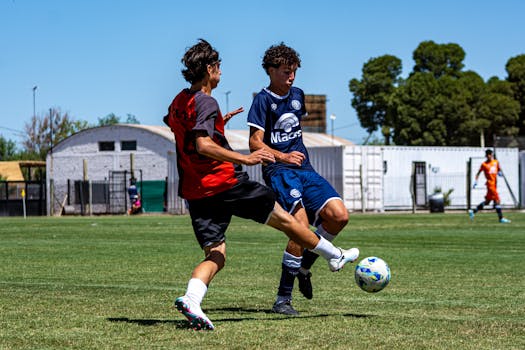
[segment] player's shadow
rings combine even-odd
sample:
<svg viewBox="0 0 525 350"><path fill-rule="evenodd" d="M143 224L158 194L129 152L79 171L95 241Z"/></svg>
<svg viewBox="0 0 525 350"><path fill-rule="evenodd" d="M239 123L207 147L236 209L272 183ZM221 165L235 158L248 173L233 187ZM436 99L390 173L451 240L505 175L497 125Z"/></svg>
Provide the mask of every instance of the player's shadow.
<svg viewBox="0 0 525 350"><path fill-rule="evenodd" d="M172 320L150 319L133 319L126 317L110 317L105 320L112 322L122 322L141 325L142 326L153 326L159 324L172 324L178 328L188 328L190 323L186 320Z"/></svg>
<svg viewBox="0 0 525 350"><path fill-rule="evenodd" d="M232 322L255 321L263 321L267 320L272 321L286 319L305 319L324 318L334 316L339 316L357 318L364 318L373 317L373 315L345 313L345 314L334 313L330 314L326 313L294 316L279 315L268 309L252 309L236 307L228 307L224 308L215 308L203 310L205 312L230 312L235 313L258 314L262 313L275 315L275 318L249 316L245 316L221 318L213 317L213 323L222 322ZM159 324L172 324L178 328L191 328L189 322L186 320L172 320L150 319L133 319L126 317L110 317L105 320L112 322L122 322L136 324L144 326L153 326Z"/></svg>

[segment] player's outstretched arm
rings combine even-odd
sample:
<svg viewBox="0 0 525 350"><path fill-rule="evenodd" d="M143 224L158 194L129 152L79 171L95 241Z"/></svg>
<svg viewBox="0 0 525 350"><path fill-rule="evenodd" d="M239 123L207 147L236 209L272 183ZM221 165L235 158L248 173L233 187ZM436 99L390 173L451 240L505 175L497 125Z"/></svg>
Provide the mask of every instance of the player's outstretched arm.
<svg viewBox="0 0 525 350"><path fill-rule="evenodd" d="M253 165L265 163L275 162L275 159L272 153L264 149L259 150L250 154L246 155L227 149L215 143L206 133L202 132L197 134L196 143L197 152L200 154L216 160L232 162L236 164Z"/></svg>
<svg viewBox="0 0 525 350"><path fill-rule="evenodd" d="M243 112L244 110L243 106L236 109L236 110L226 113L223 117L225 124L234 116L238 114Z"/></svg>
<svg viewBox="0 0 525 350"><path fill-rule="evenodd" d="M251 151L262 149L266 149L270 151L274 156L276 161L294 165L300 166L305 159L305 155L301 152L295 151L288 153L284 153L269 147L264 143L264 131L251 126L250 131L249 147Z"/></svg>

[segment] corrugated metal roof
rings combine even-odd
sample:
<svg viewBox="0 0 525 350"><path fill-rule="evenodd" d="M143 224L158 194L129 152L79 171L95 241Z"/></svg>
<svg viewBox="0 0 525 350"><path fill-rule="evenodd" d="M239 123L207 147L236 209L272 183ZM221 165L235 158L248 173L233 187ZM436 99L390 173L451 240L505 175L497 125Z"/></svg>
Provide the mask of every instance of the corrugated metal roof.
<svg viewBox="0 0 525 350"><path fill-rule="evenodd" d="M24 181L24 178L18 161L1 161L0 164L0 175L9 181Z"/></svg>
<svg viewBox="0 0 525 350"><path fill-rule="evenodd" d="M348 145L353 145L352 142L343 138L335 136L332 139L332 136L324 133L303 132L303 140L307 148L314 147L324 147ZM249 130L234 130L226 129L225 132L226 137L231 147L236 150L248 150L249 134ZM135 124L124 124L128 126L144 129L164 137L174 142L174 136L169 127L165 126L158 126Z"/></svg>

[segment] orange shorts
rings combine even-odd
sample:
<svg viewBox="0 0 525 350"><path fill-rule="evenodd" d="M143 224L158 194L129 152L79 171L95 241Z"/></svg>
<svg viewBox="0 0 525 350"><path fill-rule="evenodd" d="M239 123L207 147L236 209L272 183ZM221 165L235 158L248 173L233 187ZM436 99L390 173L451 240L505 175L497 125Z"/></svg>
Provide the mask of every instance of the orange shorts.
<svg viewBox="0 0 525 350"><path fill-rule="evenodd" d="M499 202L500 200L499 195L497 191L496 186L488 186L487 188L487 192L485 198L486 201L492 201Z"/></svg>

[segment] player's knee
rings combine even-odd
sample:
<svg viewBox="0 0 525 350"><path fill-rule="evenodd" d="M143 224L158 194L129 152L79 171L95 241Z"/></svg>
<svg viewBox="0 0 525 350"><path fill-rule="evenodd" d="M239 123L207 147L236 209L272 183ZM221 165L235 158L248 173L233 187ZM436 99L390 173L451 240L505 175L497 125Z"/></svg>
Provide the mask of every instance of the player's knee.
<svg viewBox="0 0 525 350"><path fill-rule="evenodd" d="M215 250L217 251L211 251L209 255L207 256L206 260L213 262L217 267L217 271L220 271L225 266L226 262L226 256L223 252L219 251Z"/></svg>
<svg viewBox="0 0 525 350"><path fill-rule="evenodd" d="M287 243L286 252L290 253L291 255L298 256L302 256L303 248L302 246L295 242L291 240Z"/></svg>
<svg viewBox="0 0 525 350"><path fill-rule="evenodd" d="M343 209L339 209L337 210L331 211L329 217L326 218L326 221L330 223L330 227L331 226L335 229L340 229L344 228L347 224L349 220L349 217L348 212L344 207Z"/></svg>
<svg viewBox="0 0 525 350"><path fill-rule="evenodd" d="M343 227L347 225L349 220L349 218L348 211L345 209L337 216L336 221L339 225Z"/></svg>

